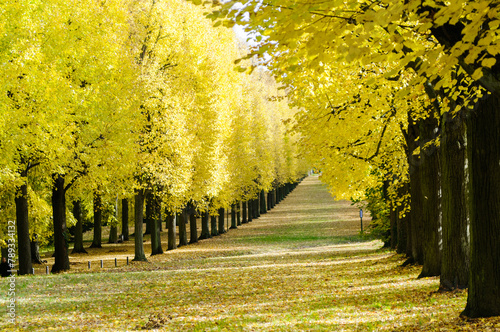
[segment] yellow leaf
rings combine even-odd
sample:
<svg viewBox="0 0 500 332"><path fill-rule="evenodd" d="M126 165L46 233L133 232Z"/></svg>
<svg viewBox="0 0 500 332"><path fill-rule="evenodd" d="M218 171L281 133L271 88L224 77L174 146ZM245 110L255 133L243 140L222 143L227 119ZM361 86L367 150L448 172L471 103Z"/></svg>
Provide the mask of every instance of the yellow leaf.
<svg viewBox="0 0 500 332"><path fill-rule="evenodd" d="M484 68L485 67L491 68L496 63L496 59L494 58L487 58L485 59L481 62L481 64Z"/></svg>

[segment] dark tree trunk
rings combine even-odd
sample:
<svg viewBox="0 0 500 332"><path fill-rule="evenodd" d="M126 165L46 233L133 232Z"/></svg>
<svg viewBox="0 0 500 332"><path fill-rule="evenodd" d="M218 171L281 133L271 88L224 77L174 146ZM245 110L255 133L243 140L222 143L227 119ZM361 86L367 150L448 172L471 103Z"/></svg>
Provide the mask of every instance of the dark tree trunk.
<svg viewBox="0 0 500 332"><path fill-rule="evenodd" d="M253 207L252 209L253 205L252 200L248 200L247 203L248 211L248 215L247 222L251 222L253 219Z"/></svg>
<svg viewBox="0 0 500 332"><path fill-rule="evenodd" d="M153 211L153 197L152 193L148 190L146 193L145 202L146 200L145 217L146 229L144 235L148 235L151 234L152 228L152 223L153 215L152 217Z"/></svg>
<svg viewBox="0 0 500 332"><path fill-rule="evenodd" d="M467 125L467 140L469 183L470 241L470 273L467 304L463 315L470 317L487 317L500 315L500 185L500 97L494 94L484 96L477 104L475 110L470 116Z"/></svg>
<svg viewBox="0 0 500 332"><path fill-rule="evenodd" d="M185 208L183 210L179 215L178 213L179 218L178 222L179 232L179 243L178 247L184 246L188 244L187 240L186 221L187 217L188 219L188 214Z"/></svg>
<svg viewBox="0 0 500 332"><path fill-rule="evenodd" d="M51 270L52 274L70 269L68 253L68 242L69 236L66 225L66 218L65 183L64 176L57 173L54 177L54 183L52 191L53 225L54 223L54 243L55 253L54 251L55 262Z"/></svg>
<svg viewBox="0 0 500 332"><path fill-rule="evenodd" d="M135 223L134 221L135 227L134 231L135 239L135 254L134 261L147 261L144 250L143 237L143 228L144 206L144 190L137 190L135 196L135 204L134 208L135 216Z"/></svg>
<svg viewBox="0 0 500 332"><path fill-rule="evenodd" d="M154 203L153 205L151 200L149 206L149 210L150 214L149 217L150 219L147 225L150 225L151 243L151 256L158 254L160 254L160 252L158 252L158 248L159 232L156 230L159 230L157 218L155 209L154 208Z"/></svg>
<svg viewBox="0 0 500 332"><path fill-rule="evenodd" d="M102 202L101 195L95 191L94 196L93 208L94 216L94 224L93 241L90 247L91 248L102 248Z"/></svg>
<svg viewBox="0 0 500 332"><path fill-rule="evenodd" d="M168 245L167 249L169 250L173 250L177 248L176 239L176 215L173 213L169 211L166 216L168 233Z"/></svg>
<svg viewBox="0 0 500 332"><path fill-rule="evenodd" d="M225 226L224 222L225 212L224 208L219 208L218 210L219 214L218 219L218 230L219 234L223 234L226 233Z"/></svg>
<svg viewBox="0 0 500 332"><path fill-rule="evenodd" d="M421 164L419 168L422 194L423 212L420 216L423 229L422 237L423 247L423 266L419 278L428 277L441 275L441 255L439 243L440 241L440 213L441 209L440 204L440 178L439 149L435 144L429 143L437 137L438 121L435 117L430 117L420 122L420 155Z"/></svg>
<svg viewBox="0 0 500 332"><path fill-rule="evenodd" d="M126 199L122 199L122 234L124 242L129 240L129 214L128 199L124 198Z"/></svg>
<svg viewBox="0 0 500 332"><path fill-rule="evenodd" d="M39 251L39 244L37 235L35 233L34 238L34 240L30 242L31 253L32 263L37 264L41 264L45 262L43 261L42 260Z"/></svg>
<svg viewBox="0 0 500 332"><path fill-rule="evenodd" d="M390 237L391 235L390 243L391 249L395 250L397 247L397 240L398 242L397 233L397 226L398 222L397 209L391 202L390 207Z"/></svg>
<svg viewBox="0 0 500 332"><path fill-rule="evenodd" d="M110 230L108 243L117 243L118 241L118 229L116 225L112 225L111 227L110 225Z"/></svg>
<svg viewBox="0 0 500 332"><path fill-rule="evenodd" d="M408 244L408 227L409 219L408 214L402 214L403 207L398 207L396 211L397 217L397 250L396 250L398 254L409 254L408 249L410 247ZM400 197L401 197L407 194L409 189L407 183L403 187L398 190Z"/></svg>
<svg viewBox="0 0 500 332"><path fill-rule="evenodd" d="M247 217L247 203L246 201L242 201L242 222L243 224L248 222Z"/></svg>
<svg viewBox="0 0 500 332"><path fill-rule="evenodd" d="M408 137L407 137L409 168L411 205L410 216L410 226L409 233L411 237L411 261L418 264L423 265L423 249L422 245L423 233L422 219L423 211L422 194L419 169L421 162L420 157L412 154L418 146L417 139L419 135L418 125L411 123L408 126ZM410 118L409 121L413 121Z"/></svg>
<svg viewBox="0 0 500 332"><path fill-rule="evenodd" d="M260 216L260 202L258 201L260 201L259 197L261 196L257 196L257 197L254 201L254 214L255 218L259 218Z"/></svg>
<svg viewBox="0 0 500 332"><path fill-rule="evenodd" d="M73 215L77 221L75 228L75 240L74 247L72 251L72 254L77 253L87 253L87 252L84 247L83 242L83 219L81 202L82 201L78 200L73 202Z"/></svg>
<svg viewBox="0 0 500 332"><path fill-rule="evenodd" d="M213 236L217 236L219 235L217 227L217 216L210 216L211 224L211 235Z"/></svg>
<svg viewBox="0 0 500 332"><path fill-rule="evenodd" d="M465 166L466 158L465 133L465 125L460 117L453 119L446 113L443 118L441 141L441 177L442 199L442 261L440 281L440 290L464 289L468 287L469 270L469 244L467 231L466 186Z"/></svg>
<svg viewBox="0 0 500 332"><path fill-rule="evenodd" d="M204 212L203 211L201 220L202 228L201 234L199 238L201 240L210 238L211 236L209 225L209 221L210 217L209 212L208 210Z"/></svg>
<svg viewBox="0 0 500 332"><path fill-rule="evenodd" d="M260 214L264 214L267 213L266 195L265 191L263 190L261 190L260 195Z"/></svg>
<svg viewBox="0 0 500 332"><path fill-rule="evenodd" d="M237 226L241 226L242 225L241 218L241 202L238 202L236 206L237 206L236 216L237 222Z"/></svg>
<svg viewBox="0 0 500 332"><path fill-rule="evenodd" d="M197 228L197 213L195 209L193 207L189 217L190 227L190 244L199 242L198 241Z"/></svg>
<svg viewBox="0 0 500 332"><path fill-rule="evenodd" d="M153 197L151 200L151 255L163 254L161 243L161 235L160 231L161 217L161 203L159 197L152 195Z"/></svg>
<svg viewBox="0 0 500 332"><path fill-rule="evenodd" d="M236 204L232 204L231 207L231 224L230 229L235 229L237 228L236 213Z"/></svg>
<svg viewBox="0 0 500 332"><path fill-rule="evenodd" d="M16 210L17 240L18 254L19 266L18 275L32 274L32 262L29 230L28 207L28 194L26 181L27 171L20 175L25 178L23 184L17 188L15 200Z"/></svg>

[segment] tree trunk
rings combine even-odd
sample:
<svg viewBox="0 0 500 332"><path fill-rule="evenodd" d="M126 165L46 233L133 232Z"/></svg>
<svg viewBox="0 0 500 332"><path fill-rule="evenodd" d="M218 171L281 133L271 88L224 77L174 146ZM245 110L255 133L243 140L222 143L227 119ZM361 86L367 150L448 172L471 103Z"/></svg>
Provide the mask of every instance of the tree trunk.
<svg viewBox="0 0 500 332"><path fill-rule="evenodd" d="M160 230L161 218L161 204L160 200L158 196L152 195L151 204L151 255L163 254L161 243L161 234Z"/></svg>
<svg viewBox="0 0 500 332"><path fill-rule="evenodd" d="M94 226L93 241L90 247L91 248L102 248L102 199L100 194L96 192L94 194L93 210L94 214Z"/></svg>
<svg viewBox="0 0 500 332"><path fill-rule="evenodd" d="M210 217L208 209L207 211L203 212L202 215L201 224L202 222L202 229L201 234L199 238L200 240L205 239L207 239L211 237L209 225L209 221Z"/></svg>
<svg viewBox="0 0 500 332"><path fill-rule="evenodd" d="M259 218L260 216L260 195L258 195L256 199L254 201L254 214L255 218Z"/></svg>
<svg viewBox="0 0 500 332"><path fill-rule="evenodd" d="M260 195L260 214L264 214L267 213L266 195L265 191L263 190L261 190Z"/></svg>
<svg viewBox="0 0 500 332"><path fill-rule="evenodd" d="M219 235L217 227L217 216L210 216L211 224L211 236L217 236Z"/></svg>
<svg viewBox="0 0 500 332"><path fill-rule="evenodd" d="M23 172L22 177L24 177L24 182L21 186L17 188L15 200L16 210L17 240L18 254L19 266L18 275L32 274L32 262L29 230L28 207L27 177L27 172Z"/></svg>
<svg viewBox="0 0 500 332"><path fill-rule="evenodd" d="M110 229L108 243L117 243L118 241L118 227L116 223L112 224L114 225L110 225ZM117 222L118 218L118 198L116 198L115 203L115 210L114 208L115 213L115 217L116 221L114 222Z"/></svg>
<svg viewBox="0 0 500 332"><path fill-rule="evenodd" d="M218 209L219 215L218 221L219 219L218 226L218 230L219 234L223 234L226 233L224 221L225 213L224 208L220 208Z"/></svg>
<svg viewBox="0 0 500 332"><path fill-rule="evenodd" d="M422 235L423 249L423 266L419 278L425 277L438 276L441 272L441 255L439 243L440 241L440 213L441 209L440 204L440 176L439 153L439 148L430 142L437 137L438 119L431 116L424 120L420 121L420 155L421 164L419 168L422 194L423 212L420 216L423 231Z"/></svg>
<svg viewBox="0 0 500 332"><path fill-rule="evenodd" d="M248 211L248 215L247 222L251 222L253 219L253 212L252 205L253 207L252 200L248 200L247 203Z"/></svg>
<svg viewBox="0 0 500 332"><path fill-rule="evenodd" d="M467 124L467 141L469 180L470 244L470 272L467 305L462 315L470 317L487 317L500 315L500 185L500 97L492 94L484 96L477 104L475 110L471 115Z"/></svg>
<svg viewBox="0 0 500 332"><path fill-rule="evenodd" d="M237 206L236 216L237 222L237 226L241 226L242 225L241 218L241 203L239 200L236 206Z"/></svg>
<svg viewBox="0 0 500 332"><path fill-rule="evenodd" d="M248 222L247 217L247 203L246 201L242 201L242 222L243 224Z"/></svg>
<svg viewBox="0 0 500 332"><path fill-rule="evenodd" d="M397 240L398 242L397 233L397 228L398 222L397 209L391 202L390 205L390 234L391 238L390 239L390 243L391 249L395 250L397 247Z"/></svg>
<svg viewBox="0 0 500 332"><path fill-rule="evenodd" d="M42 260L39 251L39 245L38 238L36 234L34 234L34 240L30 242L31 253L32 263L37 264L41 264L45 262L43 261Z"/></svg>
<svg viewBox="0 0 500 332"><path fill-rule="evenodd" d="M122 198L122 234L124 242L129 240L129 216L128 199L124 198L123 200Z"/></svg>
<svg viewBox="0 0 500 332"><path fill-rule="evenodd" d="M467 231L466 186L465 166L466 160L465 131L465 125L460 117L453 119L446 113L443 118L441 141L441 177L442 199L442 241L443 245L440 284L442 290L464 289L468 287L469 267L469 244Z"/></svg>
<svg viewBox="0 0 500 332"><path fill-rule="evenodd" d="M110 228L109 238L108 243L117 243L118 241L118 229L116 225L111 225Z"/></svg>
<svg viewBox="0 0 500 332"><path fill-rule="evenodd" d="M152 193L148 190L146 193L145 202L146 200L146 206L145 210L146 210L145 218L144 222L146 223L146 229L144 235L148 235L151 234L152 228L152 223L153 197Z"/></svg>
<svg viewBox="0 0 500 332"><path fill-rule="evenodd" d="M230 229L237 229L236 212L236 204L232 204L231 207L231 224Z"/></svg>
<svg viewBox="0 0 500 332"><path fill-rule="evenodd" d="M179 229L179 243L178 247L184 246L188 244L187 240L186 221L186 220L188 216L186 209L182 209L184 210L179 214L178 213L179 219L178 225Z"/></svg>
<svg viewBox="0 0 500 332"><path fill-rule="evenodd" d="M412 154L418 146L417 139L419 135L418 126L414 123L412 123L411 117L409 120L407 141L408 151L407 149L409 166L410 190L411 201L410 220L410 226L409 233L411 237L411 255L410 260L415 263L422 265L423 263L423 252L422 241L423 235L422 222L421 217L423 213L422 192L421 188L419 167L421 163L419 156Z"/></svg>
<svg viewBox="0 0 500 332"><path fill-rule="evenodd" d="M402 215L403 207L398 207L396 211L397 217L397 250L396 250L398 254L408 254L408 247L409 249L408 240L408 228L409 218L408 214ZM402 188L397 191L401 197L407 193L409 189L406 183Z"/></svg>
<svg viewBox="0 0 500 332"><path fill-rule="evenodd" d="M191 212L189 216L190 228L190 244L199 242L198 241L197 230L197 213L193 206Z"/></svg>
<svg viewBox="0 0 500 332"><path fill-rule="evenodd" d="M87 252L84 247L83 242L83 219L81 202L82 201L78 200L73 202L73 215L77 221L75 228L75 240L74 247L72 251L72 254L77 253L87 253Z"/></svg>
<svg viewBox="0 0 500 332"><path fill-rule="evenodd" d="M168 243L167 250L173 250L177 248L176 239L176 214L169 211L166 216L168 233Z"/></svg>
<svg viewBox="0 0 500 332"><path fill-rule="evenodd" d="M134 231L135 239L135 254L134 261L147 261L144 250L143 237L143 228L144 206L144 190L137 190L135 196L135 205L134 209L135 215L135 227Z"/></svg>
<svg viewBox="0 0 500 332"><path fill-rule="evenodd" d="M151 242L151 256L158 254L160 254L160 252L158 252L158 244L159 232L156 230L159 230L158 225L158 223L155 211L153 204L147 204L150 205L150 217L149 215L150 220L147 224L151 225L150 226Z"/></svg>
<svg viewBox="0 0 500 332"><path fill-rule="evenodd" d="M51 270L52 274L70 269L68 253L68 241L69 237L66 225L66 213L65 188L64 184L65 184L64 176L57 173L54 177L54 184L52 190L53 226L54 224L54 245L55 253L54 251L55 262Z"/></svg>

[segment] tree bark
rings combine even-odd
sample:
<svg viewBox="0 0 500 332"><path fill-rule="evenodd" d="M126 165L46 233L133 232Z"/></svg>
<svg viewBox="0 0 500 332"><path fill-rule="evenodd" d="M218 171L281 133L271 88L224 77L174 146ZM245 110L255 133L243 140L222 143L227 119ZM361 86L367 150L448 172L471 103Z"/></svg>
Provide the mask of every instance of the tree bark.
<svg viewBox="0 0 500 332"><path fill-rule="evenodd" d="M134 261L147 261L144 250L143 237L143 228L144 206L144 190L137 190L135 196L135 205L134 209L135 215L135 227L134 231L135 239L135 254Z"/></svg>
<svg viewBox="0 0 500 332"><path fill-rule="evenodd" d="M54 182L52 190L53 223L54 227L54 243L55 253L54 251L55 262L51 270L52 274L70 269L68 253L68 242L69 236L66 224L66 220L65 181L64 176L60 174L56 174L54 177Z"/></svg>
<svg viewBox="0 0 500 332"><path fill-rule="evenodd" d="M242 201L242 222L243 224L248 222L247 217L247 203L246 201Z"/></svg>
<svg viewBox="0 0 500 332"><path fill-rule="evenodd" d="M169 211L166 216L168 233L168 243L167 250L173 250L177 248L176 239L176 215L173 213Z"/></svg>
<svg viewBox="0 0 500 332"><path fill-rule="evenodd" d="M122 234L124 242L129 240L129 214L128 199L124 198L123 200L122 198Z"/></svg>
<svg viewBox="0 0 500 332"><path fill-rule="evenodd" d="M29 231L28 204L27 177L27 172L23 172L21 175L24 179L24 183L17 188L15 200L16 210L17 240L18 254L19 266L18 275L32 274L32 265L31 248Z"/></svg>
<svg viewBox="0 0 500 332"><path fill-rule="evenodd" d="M236 220L237 222L236 221L237 226L241 226L242 225L241 218L241 203L239 200L236 205L237 208L236 213Z"/></svg>
<svg viewBox="0 0 500 332"><path fill-rule="evenodd" d="M161 234L160 230L161 218L161 204L158 197L154 197L152 203L153 201L152 208L151 231L151 251L152 249L151 255L155 255L163 253L161 242Z"/></svg>
<svg viewBox="0 0 500 332"><path fill-rule="evenodd" d="M248 215L247 222L251 222L253 219L253 211L252 207L253 205L252 200L248 200L247 203L248 211Z"/></svg>
<svg viewBox="0 0 500 332"><path fill-rule="evenodd" d="M267 202L266 195L266 194L264 190L261 190L260 195L260 214L264 214L267 213L267 207L266 200Z"/></svg>
<svg viewBox="0 0 500 332"><path fill-rule="evenodd" d="M179 215L178 213L179 219L178 225L179 229L179 242L178 247L184 246L188 244L187 240L186 221L188 214L185 208L183 210Z"/></svg>
<svg viewBox="0 0 500 332"><path fill-rule="evenodd" d="M189 216L190 228L190 244L199 242L198 241L197 230L197 213L193 206L192 208L191 206L191 212Z"/></svg>
<svg viewBox="0 0 500 332"><path fill-rule="evenodd" d="M33 241L30 242L31 253L32 263L35 264L40 264L44 263L41 258L39 251L39 246L38 237L35 233Z"/></svg>
<svg viewBox="0 0 500 332"><path fill-rule="evenodd" d="M155 202L154 204L155 199L152 194L148 194L149 197L147 205L149 206L149 211L150 215L148 217L149 221L148 221L147 225L150 224L151 244L151 256L163 253L158 251L159 237L158 217L156 212L155 206Z"/></svg>
<svg viewBox="0 0 500 332"><path fill-rule="evenodd" d="M439 149L433 143L427 144L437 137L438 119L430 115L427 119L420 121L420 155L421 164L419 168L422 194L422 213L419 218L422 224L423 266L419 278L425 277L438 276L441 272L441 253L439 244L440 240L440 213L441 209L440 204L440 178Z"/></svg>
<svg viewBox="0 0 500 332"><path fill-rule="evenodd" d="M259 218L260 216L260 195L258 195L256 199L254 201L254 206L253 210L254 212L254 216L255 218Z"/></svg>
<svg viewBox="0 0 500 332"><path fill-rule="evenodd" d="M208 210L202 213L201 223L202 225L202 230L199 239L201 240L210 238L211 236L209 225L209 221L210 217L209 212Z"/></svg>
<svg viewBox="0 0 500 332"><path fill-rule="evenodd" d="M419 131L418 127L410 117L409 121L407 138L409 170L411 203L410 204L410 226L409 231L411 247L411 255L410 260L415 263L423 265L423 249L422 244L423 233L421 217L423 213L422 192L421 188L419 166L420 168L421 161L419 156L412 154L418 146L417 139L419 135Z"/></svg>
<svg viewBox="0 0 500 332"><path fill-rule="evenodd" d="M91 248L102 248L102 199L100 194L96 192L94 194L93 210L94 214L94 224L93 241L90 247Z"/></svg>
<svg viewBox="0 0 500 332"><path fill-rule="evenodd" d="M237 229L236 212L236 204L232 204L231 207L231 224L230 229Z"/></svg>
<svg viewBox="0 0 500 332"><path fill-rule="evenodd" d="M145 211L145 218L144 222L146 223L146 229L144 235L148 235L151 234L152 229L152 225L153 197L152 193L148 190L146 193L145 200L146 204Z"/></svg>
<svg viewBox="0 0 500 332"><path fill-rule="evenodd" d="M218 210L219 214L218 221L218 230L219 234L222 234L226 233L224 221L225 213L224 208L219 208Z"/></svg>
<svg viewBox="0 0 500 332"><path fill-rule="evenodd" d="M217 216L210 216L211 224L211 236L217 236L219 235L217 227Z"/></svg>
<svg viewBox="0 0 500 332"><path fill-rule="evenodd" d="M77 200L73 202L73 215L77 221L75 229L75 240L74 247L72 251L72 254L77 253L87 253L87 252L84 247L83 240L83 219L81 201Z"/></svg>
<svg viewBox="0 0 500 332"><path fill-rule="evenodd" d="M408 226L409 221L408 214L402 215L403 207L398 207L396 211L397 217L397 250L396 250L398 254L408 254L408 246L409 248L408 239ZM408 192L409 188L407 183L402 188L398 190L400 196L404 195Z"/></svg>
<svg viewBox="0 0 500 332"><path fill-rule="evenodd" d="M469 267L469 250L467 214L465 165L466 161L465 126L463 120L459 117L452 119L449 114L445 114L443 118L440 148L441 148L441 177L442 199L442 260L440 282L440 290L464 289L468 287Z"/></svg>
<svg viewBox="0 0 500 332"><path fill-rule="evenodd" d="M118 241L118 229L116 225L111 225L110 228L109 238L108 243L117 243Z"/></svg>
<svg viewBox="0 0 500 332"><path fill-rule="evenodd" d="M478 103L467 121L467 145L469 177L470 247L470 272L467 305L462 314L469 317L487 317L500 315L500 202L500 97L494 94L484 96Z"/></svg>

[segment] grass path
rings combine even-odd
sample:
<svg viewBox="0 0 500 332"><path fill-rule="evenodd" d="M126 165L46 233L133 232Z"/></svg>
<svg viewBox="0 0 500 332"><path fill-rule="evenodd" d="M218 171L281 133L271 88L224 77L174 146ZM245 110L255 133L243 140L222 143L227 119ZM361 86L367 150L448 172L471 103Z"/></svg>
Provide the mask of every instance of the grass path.
<svg viewBox="0 0 500 332"><path fill-rule="evenodd" d="M465 304L466 292L443 294L434 292L438 287L438 278L418 279L419 267L401 267L402 257L381 249L381 241L364 240L359 235L359 211L347 202L334 202L317 177L308 177L277 207L260 218L218 237L149 258L149 262L86 270L86 260L133 256L133 241L125 245L107 245L86 255L71 255L71 273L17 277L17 326L8 325L5 313L0 316L0 330L120 331L146 329L168 331L361 331L495 330L500 328L499 319L467 321L457 318ZM7 294L6 282L0 286L1 294ZM4 313L7 301L0 298Z"/></svg>

